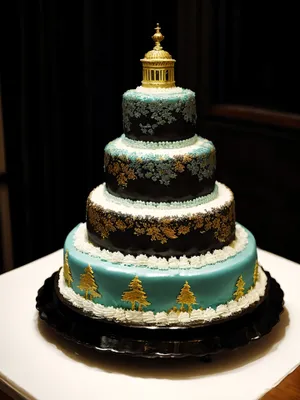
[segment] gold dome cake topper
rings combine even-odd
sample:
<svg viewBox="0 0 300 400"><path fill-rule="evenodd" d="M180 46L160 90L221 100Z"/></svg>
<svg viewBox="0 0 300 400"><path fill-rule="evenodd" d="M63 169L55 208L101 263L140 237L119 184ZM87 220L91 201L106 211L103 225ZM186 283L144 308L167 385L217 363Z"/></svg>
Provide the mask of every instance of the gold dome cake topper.
<svg viewBox="0 0 300 400"><path fill-rule="evenodd" d="M152 37L155 43L154 48L146 53L144 57L141 61L143 66L143 75L142 86L149 88L168 88L175 87L174 71L174 67L175 61L172 57L167 51L163 50L161 43L164 38L163 34L161 33L161 29L158 23L155 29L155 33Z"/></svg>

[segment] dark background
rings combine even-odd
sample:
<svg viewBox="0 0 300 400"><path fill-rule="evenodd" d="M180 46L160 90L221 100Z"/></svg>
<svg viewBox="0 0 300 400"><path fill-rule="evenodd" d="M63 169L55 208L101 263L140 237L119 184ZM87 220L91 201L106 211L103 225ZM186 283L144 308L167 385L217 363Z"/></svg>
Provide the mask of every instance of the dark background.
<svg viewBox="0 0 300 400"><path fill-rule="evenodd" d="M122 134L121 100L123 91L140 85L142 73L140 59L152 46L151 36L157 21L161 24L165 39L163 45L177 61L175 66L177 85L196 91L198 114L198 133L214 141L217 148L218 179L231 187L236 197L237 219L255 234L258 246L296 261L300 262L299 237L300 215L298 209L300 185L298 175L300 170L299 147L300 142L299 65L299 27L297 10L282 3L276 5L266 2L208 0L130 1L105 1L91 0L67 2L55 0L33 0L29 2L10 2L2 13L7 29L1 45L1 91L7 170L6 180L9 190L13 239L14 263L16 267L61 248L68 232L78 223L85 220L85 201L90 191L103 181L103 148L108 141Z"/></svg>

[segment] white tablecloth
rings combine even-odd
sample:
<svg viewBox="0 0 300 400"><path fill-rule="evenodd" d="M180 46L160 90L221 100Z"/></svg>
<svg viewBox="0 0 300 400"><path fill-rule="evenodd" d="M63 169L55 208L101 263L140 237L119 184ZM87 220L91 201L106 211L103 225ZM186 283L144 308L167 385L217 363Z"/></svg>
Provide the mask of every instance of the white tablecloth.
<svg viewBox="0 0 300 400"><path fill-rule="evenodd" d="M133 400L137 399L150 400L159 399L182 400L210 399L251 400L259 398L277 384L300 364L300 265L259 249L259 259L262 264L280 284L285 293L285 309L280 322L271 333L259 341L236 351L220 355L211 363L207 364L194 360L140 360L111 355L97 354L68 342L57 336L39 319L35 306L35 298L38 290L43 284L45 279L62 265L62 249L50 255L18 269L0 276L0 379L25 397L43 400L78 399L112 399Z"/></svg>

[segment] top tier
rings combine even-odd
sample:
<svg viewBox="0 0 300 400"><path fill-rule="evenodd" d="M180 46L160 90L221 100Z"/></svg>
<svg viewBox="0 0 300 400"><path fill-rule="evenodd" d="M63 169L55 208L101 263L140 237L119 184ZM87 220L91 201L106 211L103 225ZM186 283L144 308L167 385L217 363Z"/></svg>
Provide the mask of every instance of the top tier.
<svg viewBox="0 0 300 400"><path fill-rule="evenodd" d="M144 57L141 61L143 66L143 75L142 86L135 89L126 91L123 95L123 127L125 135L129 138L135 140L155 142L164 141L175 141L188 139L194 136L196 128L196 108L195 93L190 90L177 87L175 85L174 67L175 61L169 53L162 48L161 42L164 38L160 31L159 25L157 23L156 32L152 37L155 43L154 48L146 53Z"/></svg>

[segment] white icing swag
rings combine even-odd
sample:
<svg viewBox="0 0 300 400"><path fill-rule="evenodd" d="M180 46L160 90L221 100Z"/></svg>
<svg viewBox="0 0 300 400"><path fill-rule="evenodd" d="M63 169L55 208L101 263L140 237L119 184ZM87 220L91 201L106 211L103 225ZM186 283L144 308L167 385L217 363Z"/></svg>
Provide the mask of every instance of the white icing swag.
<svg viewBox="0 0 300 400"><path fill-rule="evenodd" d="M151 149L153 150L162 148L165 149L183 148L189 146L190 146L196 143L198 139L198 135L195 134L193 137L183 140L176 141L174 142L166 141L154 142L135 140L129 138L124 135L126 134L122 134L121 136L121 140L127 145L135 149Z"/></svg>
<svg viewBox="0 0 300 400"><path fill-rule="evenodd" d="M212 321L217 319L226 318L238 313L247 308L256 302L264 295L267 283L267 278L260 266L259 269L258 279L253 289L251 290L238 300L232 300L225 304L219 305L216 309L210 308L202 310L194 310L190 313L184 312L177 313L172 310L170 313L162 312L155 313L151 311L136 311L121 309L123 308L106 307L100 304L97 304L90 300L87 300L83 297L75 293L73 289L66 284L63 273L63 268L61 268L58 285L61 295L74 306L85 312L91 313L94 318L112 320L117 322L144 325L170 326L175 325L195 325Z"/></svg>
<svg viewBox="0 0 300 400"><path fill-rule="evenodd" d="M119 199L112 195L108 197L106 194L106 188L105 184L101 184L92 191L89 196L89 199L94 205L103 207L104 209L113 211L117 213L134 216L138 216L141 218L147 218L152 217L156 218L175 217L185 217L200 213L206 214L212 211L216 211L223 208L231 203L234 198L232 191L225 185L219 182L216 182L218 192L216 197L208 203L194 205L190 205L190 203L185 207L183 202L181 209L177 206L170 206L168 209L150 206L149 207L145 201L141 210L141 202L139 202L139 207L135 206L132 201L128 201L120 202Z"/></svg>
<svg viewBox="0 0 300 400"><path fill-rule="evenodd" d="M134 200L117 197L108 192L107 188L105 183L103 183L104 187L103 196L105 196L107 202L111 202L122 205L126 207L130 206L140 210L156 210L158 209L163 210L178 209L179 211L185 208L189 208L198 206L210 202L215 199L218 195L218 183L216 183L213 191L207 195L196 198L192 200L183 201L163 202L155 202L138 200Z"/></svg>

